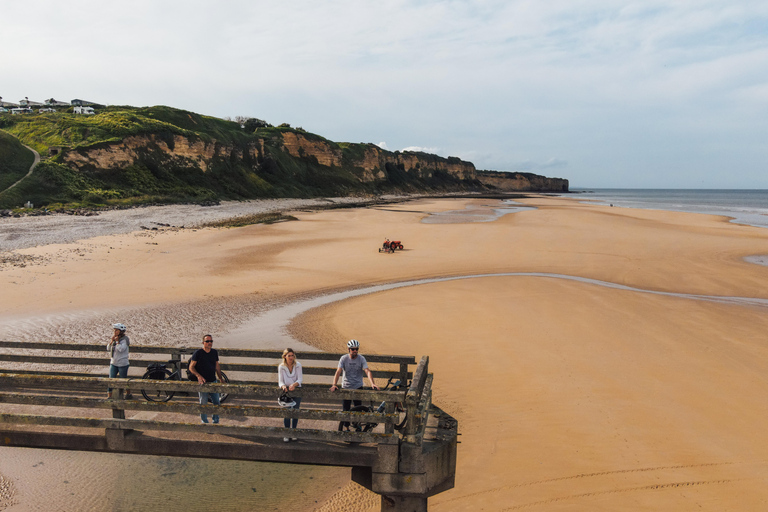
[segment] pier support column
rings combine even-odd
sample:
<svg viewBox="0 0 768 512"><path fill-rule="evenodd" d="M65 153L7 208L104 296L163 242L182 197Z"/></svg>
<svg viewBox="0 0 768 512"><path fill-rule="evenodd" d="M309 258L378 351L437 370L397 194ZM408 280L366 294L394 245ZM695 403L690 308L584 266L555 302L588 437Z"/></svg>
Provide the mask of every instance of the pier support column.
<svg viewBox="0 0 768 512"><path fill-rule="evenodd" d="M105 428L105 434L107 445L111 450L120 451L124 449L125 445L125 436L129 431L123 429L117 428Z"/></svg>
<svg viewBox="0 0 768 512"><path fill-rule="evenodd" d="M427 497L387 496L381 495L381 512L427 512Z"/></svg>

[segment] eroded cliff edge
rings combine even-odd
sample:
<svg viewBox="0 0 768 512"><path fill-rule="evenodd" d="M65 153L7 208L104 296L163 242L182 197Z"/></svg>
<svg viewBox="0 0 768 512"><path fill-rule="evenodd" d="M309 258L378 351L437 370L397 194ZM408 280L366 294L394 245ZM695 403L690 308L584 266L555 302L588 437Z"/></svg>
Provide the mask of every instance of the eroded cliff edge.
<svg viewBox="0 0 768 512"><path fill-rule="evenodd" d="M530 173L487 171L477 171L476 176L479 181L486 186L505 192L523 192L527 191L544 192L569 192L569 180L561 178L550 178Z"/></svg>
<svg viewBox="0 0 768 512"><path fill-rule="evenodd" d="M0 193L0 206L28 200L40 205L59 203L106 204L138 204L152 202L193 202L224 199L246 199L262 197L309 197L467 191L567 191L567 181L526 174L507 179L477 171L472 163L460 159L419 152L385 150L373 144L337 143L301 129L283 125L276 127L264 123L250 129L244 124L209 117L168 107L115 107L89 117L60 114L41 116L13 116L1 126L48 158L12 197Z"/></svg>

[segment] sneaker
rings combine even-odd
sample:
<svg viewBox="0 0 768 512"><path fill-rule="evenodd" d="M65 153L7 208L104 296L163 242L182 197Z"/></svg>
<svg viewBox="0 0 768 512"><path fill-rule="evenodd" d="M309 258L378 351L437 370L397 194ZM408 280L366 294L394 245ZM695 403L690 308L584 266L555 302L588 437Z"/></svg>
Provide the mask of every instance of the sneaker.
<svg viewBox="0 0 768 512"><path fill-rule="evenodd" d="M217 419L218 420L213 420L213 424L219 424L219 420Z"/></svg>
<svg viewBox="0 0 768 512"><path fill-rule="evenodd" d="M203 424L207 424L210 423L206 420L201 420L201 423Z"/></svg>
<svg viewBox="0 0 768 512"><path fill-rule="evenodd" d="M284 437L283 440L286 443L290 442L290 439L288 437Z"/></svg>

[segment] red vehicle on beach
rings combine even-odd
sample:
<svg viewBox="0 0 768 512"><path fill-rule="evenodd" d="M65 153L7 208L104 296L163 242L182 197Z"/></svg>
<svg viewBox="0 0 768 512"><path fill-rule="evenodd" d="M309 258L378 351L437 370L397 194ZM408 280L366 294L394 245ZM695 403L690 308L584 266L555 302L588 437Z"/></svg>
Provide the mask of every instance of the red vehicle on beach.
<svg viewBox="0 0 768 512"><path fill-rule="evenodd" d="M381 248L379 248L379 252L386 252L393 253L396 249L403 250L403 246L401 241L391 241L386 238Z"/></svg>

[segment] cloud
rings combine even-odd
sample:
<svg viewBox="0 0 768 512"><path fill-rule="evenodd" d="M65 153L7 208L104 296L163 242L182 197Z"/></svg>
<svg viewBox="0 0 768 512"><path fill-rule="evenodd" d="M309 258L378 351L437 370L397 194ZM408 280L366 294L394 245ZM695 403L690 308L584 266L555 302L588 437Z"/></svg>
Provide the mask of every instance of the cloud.
<svg viewBox="0 0 768 512"><path fill-rule="evenodd" d="M374 144L384 150L389 150L389 148L387 146L386 142L380 142L376 144Z"/></svg>
<svg viewBox="0 0 768 512"><path fill-rule="evenodd" d="M421 152L425 153L436 154L440 153L440 148L434 147L407 146L400 151L405 152Z"/></svg>
<svg viewBox="0 0 768 512"><path fill-rule="evenodd" d="M728 178L732 187L768 187L768 148L755 134L766 133L768 102L768 3L752 0L677 2L654 0L633 3L604 0L496 0L359 2L355 0L275 2L229 1L226 10L201 0L137 0L129 5L91 0L8 0L3 3L3 19L12 20L0 32L0 58L5 68L0 94L7 100L81 97L109 104L157 105L165 104L219 117L242 115L303 127L337 142L386 140L380 146L469 158L478 168L528 170L559 168L596 187L610 175L612 182L625 180L645 186L674 186L692 172ZM87 13L87 31L62 22L72 12ZM711 158L711 149L716 147L721 158ZM655 174L648 170L660 166L666 171Z"/></svg>
<svg viewBox="0 0 768 512"><path fill-rule="evenodd" d="M536 172L540 171L542 172L548 169L563 168L568 166L568 162L565 160L555 158L551 158L545 162L523 161L509 164L503 170L522 172Z"/></svg>

